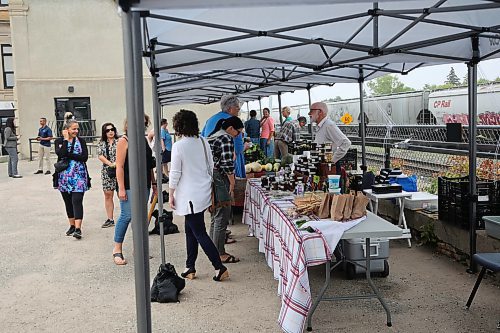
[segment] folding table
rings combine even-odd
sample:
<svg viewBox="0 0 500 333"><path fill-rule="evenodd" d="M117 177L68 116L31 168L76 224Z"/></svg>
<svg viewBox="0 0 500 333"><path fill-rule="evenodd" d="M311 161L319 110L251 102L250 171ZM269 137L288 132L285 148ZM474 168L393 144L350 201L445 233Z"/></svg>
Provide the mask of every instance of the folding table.
<svg viewBox="0 0 500 333"><path fill-rule="evenodd" d="M367 212L367 218L354 227L344 232L342 239L347 240L357 238L366 238L366 271L365 275L369 285L373 292L372 294L355 295L351 295L331 297L323 297L329 286L331 278L331 271L343 262L342 261L336 262L332 268L331 261L326 262L326 274L324 284L317 297L313 303L308 315L307 324L307 331L312 331L312 317L315 310L321 301L330 301L349 300L373 298L377 298L386 312L387 320L387 326L392 326L391 316L390 311L385 301L373 282L371 278L370 269L370 238L394 238L401 237L403 232L402 229L383 219L371 212Z"/></svg>
<svg viewBox="0 0 500 333"><path fill-rule="evenodd" d="M378 214L378 206L379 200L395 199L399 202L400 210L399 215L398 226L402 229L402 233L401 237L392 237L389 239L407 239L408 243L408 247L411 247L411 232L407 225L407 224L404 212L405 198L411 198L413 193L404 191L397 193L377 194L373 193L371 189L362 190L370 200L370 209L374 214Z"/></svg>

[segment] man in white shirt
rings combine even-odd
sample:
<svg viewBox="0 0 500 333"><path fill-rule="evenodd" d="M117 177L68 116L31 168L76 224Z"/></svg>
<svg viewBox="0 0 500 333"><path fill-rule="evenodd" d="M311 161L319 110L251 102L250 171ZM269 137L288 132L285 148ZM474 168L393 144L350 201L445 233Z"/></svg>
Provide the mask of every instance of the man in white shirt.
<svg viewBox="0 0 500 333"><path fill-rule="evenodd" d="M320 144L329 142L333 143L333 163L338 162L341 158L345 156L352 143L339 128L335 124L332 120L327 117L328 112L328 108L326 104L322 102L317 102L312 104L310 108L309 114L311 121L316 123L318 127L317 131L315 134L315 143Z"/></svg>

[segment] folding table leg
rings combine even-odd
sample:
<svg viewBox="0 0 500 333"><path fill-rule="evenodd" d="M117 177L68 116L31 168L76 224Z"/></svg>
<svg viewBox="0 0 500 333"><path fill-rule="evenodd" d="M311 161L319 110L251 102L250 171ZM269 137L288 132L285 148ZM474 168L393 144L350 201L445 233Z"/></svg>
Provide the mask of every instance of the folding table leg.
<svg viewBox="0 0 500 333"><path fill-rule="evenodd" d="M400 212L399 216L398 225L399 227L403 226L405 228L403 229L408 229L406 220L404 212L404 199L402 196L400 199L399 197L400 208ZM412 248L411 247L411 239L409 238L407 239L408 245L408 247Z"/></svg>
<svg viewBox="0 0 500 333"><path fill-rule="evenodd" d="M484 276L486 271L486 267L483 266L479 274L475 284L472 291L466 304L466 307L468 310L474 298L480 284Z"/></svg>
<svg viewBox="0 0 500 333"><path fill-rule="evenodd" d="M325 282L317 297L312 305L312 306L308 314L307 323L307 331L312 331L312 316L315 310L321 301L324 294L328 288L330 283L331 267L331 262L327 260L326 267L326 271Z"/></svg>
<svg viewBox="0 0 500 333"><path fill-rule="evenodd" d="M391 328L392 324L391 315L388 306L371 279L370 262L370 238L366 238L366 277L369 284L372 290L375 294L377 298L380 302L386 312L387 320L387 326Z"/></svg>

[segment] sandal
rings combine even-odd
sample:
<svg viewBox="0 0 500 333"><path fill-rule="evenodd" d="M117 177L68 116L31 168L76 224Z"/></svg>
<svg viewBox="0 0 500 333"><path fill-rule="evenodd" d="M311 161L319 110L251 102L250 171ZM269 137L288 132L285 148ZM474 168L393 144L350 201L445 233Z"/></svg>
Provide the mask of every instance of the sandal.
<svg viewBox="0 0 500 333"><path fill-rule="evenodd" d="M217 275L213 277L213 280L217 282L221 282L222 281L225 279L229 278L229 274L227 269L224 265L219 271Z"/></svg>
<svg viewBox="0 0 500 333"><path fill-rule="evenodd" d="M224 263L237 263L241 260L240 259L235 257L232 255L228 255L228 257L224 260L223 261L221 257L221 261Z"/></svg>
<svg viewBox="0 0 500 333"><path fill-rule="evenodd" d="M238 242L234 239L230 238L226 238L225 243L226 244L232 244Z"/></svg>
<svg viewBox="0 0 500 333"><path fill-rule="evenodd" d="M114 253L113 256L113 260L116 265L126 265L127 263L127 262L124 258L122 253ZM116 258L122 259L121 260L121 262L116 260Z"/></svg>

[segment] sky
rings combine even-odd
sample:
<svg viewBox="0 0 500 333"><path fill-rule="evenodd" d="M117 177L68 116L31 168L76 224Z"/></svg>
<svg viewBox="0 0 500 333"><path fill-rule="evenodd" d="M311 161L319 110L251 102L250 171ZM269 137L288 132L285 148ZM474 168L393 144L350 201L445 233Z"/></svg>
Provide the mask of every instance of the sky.
<svg viewBox="0 0 500 333"><path fill-rule="evenodd" d="M467 66L463 63L451 64L432 66L417 69L406 75L397 75L400 81L406 85L420 91L425 84L443 84L452 66L461 81L467 75ZM311 98L312 102L320 101L338 96L344 99L359 97L359 88L357 83L342 83L336 84L332 87L324 87L326 86L316 87L311 89ZM478 65L478 79L483 78L489 80L494 80L500 76L500 59L494 59L481 62ZM281 96L282 106L291 106L308 103L308 96L306 90L298 90L293 93L283 93ZM262 107L278 107L278 101L277 96L273 96L271 101L267 98L262 98ZM254 109L258 110L259 106L258 101L248 103L249 109ZM247 110L246 102L241 109ZM365 89L367 89L366 82Z"/></svg>

